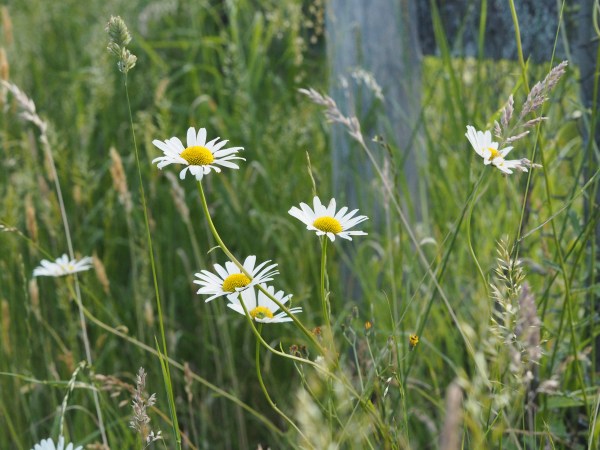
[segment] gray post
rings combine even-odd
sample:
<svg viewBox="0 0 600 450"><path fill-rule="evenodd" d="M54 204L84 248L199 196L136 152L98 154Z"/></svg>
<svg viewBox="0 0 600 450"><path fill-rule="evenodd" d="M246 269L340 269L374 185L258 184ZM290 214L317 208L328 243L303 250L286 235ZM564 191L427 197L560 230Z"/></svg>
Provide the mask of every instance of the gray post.
<svg viewBox="0 0 600 450"><path fill-rule="evenodd" d="M421 56L417 34L415 1L409 0L330 0L327 5L326 33L331 76L330 83L331 95L345 115L355 115L360 119L365 140L379 154L385 153L369 141L377 134L381 135L396 149L392 162L400 172L404 171L411 197L417 198L417 168L416 155L424 153L415 151L415 140L411 139L420 110L421 82ZM352 208L358 207L372 219L371 227L381 228L381 188L374 175L371 164L362 150L347 135L345 130L335 125L332 131L333 194Z"/></svg>

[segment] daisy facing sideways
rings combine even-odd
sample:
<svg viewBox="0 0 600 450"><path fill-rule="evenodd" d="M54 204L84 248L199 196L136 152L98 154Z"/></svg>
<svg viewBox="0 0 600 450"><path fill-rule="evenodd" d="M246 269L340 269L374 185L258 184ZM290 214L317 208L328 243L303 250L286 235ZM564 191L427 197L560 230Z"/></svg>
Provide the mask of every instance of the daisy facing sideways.
<svg viewBox="0 0 600 450"><path fill-rule="evenodd" d="M352 240L351 235L367 235L367 233L362 231L349 231L353 227L369 218L363 215L355 216L358 211L358 208L347 213L348 207L343 207L336 213L336 201L333 197L326 208L321 202L318 196L315 196L313 200L313 210L306 203L300 203L300 208L294 206L287 212L291 215L304 223L307 229L315 231L318 236L326 235L333 242L337 236L345 239Z"/></svg>
<svg viewBox="0 0 600 450"><path fill-rule="evenodd" d="M56 446L51 438L44 439L34 446L31 450L80 450L84 447L80 446L76 447L70 442L65 448L64 441L64 437L60 436L56 445Z"/></svg>
<svg viewBox="0 0 600 450"><path fill-rule="evenodd" d="M245 274L231 261L226 262L224 267L218 264L214 264L215 274L207 270L202 270L194 276L198 278L192 282L201 286L197 293L211 296L204 301L207 302L222 296L235 296L236 293L257 284L273 280L273 276L279 273L275 268L277 264L270 264L270 259L256 266L256 256L250 255L245 260L243 264L244 270L251 276L249 277Z"/></svg>
<svg viewBox="0 0 600 450"><path fill-rule="evenodd" d="M478 155L482 157L485 165L492 164L504 173L513 174L513 169L517 169L527 173L529 167L533 167L537 166L525 159L517 160L506 160L505 157L514 148L511 146L498 150L499 144L492 140L491 132L488 130L484 132L476 130L473 126L468 125L466 134L465 135Z"/></svg>
<svg viewBox="0 0 600 450"><path fill-rule="evenodd" d="M221 166L233 169L239 169L239 166L232 160L246 160L236 155L243 147L222 148L227 144L227 140L220 141L218 137L206 143L206 128L200 128L197 133L193 127L190 127L187 132L187 146L184 146L179 138L173 137L165 141L153 140L152 143L158 148L163 151L164 155L154 159L152 162L157 164L159 169L171 164L182 164L186 166L180 173L180 179L184 179L188 171L192 175L199 181L212 170L218 173L221 171Z"/></svg>
<svg viewBox="0 0 600 450"><path fill-rule="evenodd" d="M85 257L78 261L76 259L70 260L66 254L64 254L53 262L52 262L45 259L40 262L40 266L34 269L33 274L34 277L41 276L49 276L58 277L88 270L92 267L93 261L91 257Z"/></svg>
<svg viewBox="0 0 600 450"><path fill-rule="evenodd" d="M231 302L227 306L240 314L245 315L244 306L249 315L257 322L266 323L292 322L292 318L285 312L275 313L279 310L279 306L269 297L255 286L243 291L238 294L236 300L232 300L233 296L230 298ZM275 292L275 287L264 284L260 284L269 294L277 299L282 304L286 303L292 298L291 294L286 295L283 291ZM301 307L289 308L290 313L296 314L302 311Z"/></svg>

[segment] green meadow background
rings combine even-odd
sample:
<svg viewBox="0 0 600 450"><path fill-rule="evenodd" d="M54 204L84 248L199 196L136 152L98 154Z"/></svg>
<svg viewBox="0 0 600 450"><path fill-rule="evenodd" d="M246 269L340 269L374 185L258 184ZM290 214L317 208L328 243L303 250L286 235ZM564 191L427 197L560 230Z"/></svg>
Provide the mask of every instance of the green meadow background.
<svg viewBox="0 0 600 450"><path fill-rule="evenodd" d="M124 80L107 48L105 25L111 15L123 16L134 38L128 48L139 58L127 81L145 191L170 358L259 411L270 426L211 388L172 367L173 386L180 427L196 449L292 448L298 440L268 404L257 382L254 361L255 338L245 320L218 301L205 304L192 281L194 272L226 261L210 234L193 180L179 181L174 166L159 171L150 161L161 154L151 140L184 137L188 126L207 128L208 134L245 148L240 170L207 175L203 182L212 217L225 242L239 259L251 254L279 263L278 288L294 294L294 305L305 308L300 318L311 328L319 325L319 240L286 211L314 195L306 154L322 200L345 195L332 191L330 129L319 107L297 91L310 86L326 94L328 74L323 30L318 26L324 2L297 1L177 2L110 1L100 2L26 0L3 5L0 44L5 58L0 66L2 78L16 84L34 101L39 115L49 123L49 137L77 255L93 255L102 265L79 276L94 360L93 372L83 369L69 398L64 433L78 445L100 443L90 385L98 387L111 449L139 448L138 438L128 426L131 414L129 387L141 365L148 371L147 391L157 393L157 408L149 412L154 430L161 429L166 439L153 446L175 449L159 358L122 337L133 337L153 349L160 335ZM484 441L489 448L598 448L598 395L597 385L598 287L593 285L597 247L593 239L598 217L589 194L596 185L581 188L597 168L584 144L592 112L581 105L576 67L572 64L542 110L549 120L515 145L514 157L543 157L544 167L531 175L516 173L508 177L481 164L464 136L466 124L489 129L512 92L519 107L527 96L518 62L451 58L446 46L440 56L423 58L419 143L426 154L418 174L427 194L421 221L411 220L411 228L459 322L476 348L487 334L493 303L470 255L464 205L471 206L470 233L475 255L492 284L499 240L515 241L527 186L529 194L524 232L532 231L555 213L554 220L531 233L520 244L519 254L542 321L542 360L536 370L539 381L554 379L559 384L553 393L540 394L533 420L524 413L524 402L513 407L522 414L475 432L477 426L465 420L462 449ZM454 379L475 379L478 369L393 208L385 209L386 222L378 231L369 220L362 226L370 235L330 245L328 270L333 313L341 360L350 375L357 355L370 379L367 397L377 406L400 448L435 448L446 419L445 393ZM55 258L68 251L53 180L36 128L21 121L12 95L3 93L0 126L0 224L17 230L0 232L0 448L26 450L43 438L57 436L61 405L77 363L85 359L77 310L64 279L31 277L41 258ZM263 352L263 376L273 400L292 417L300 417L297 394L303 382L293 363ZM308 345L307 339L288 323L264 326L264 337L272 346ZM527 65L529 86L544 78L551 64ZM472 185L486 171L476 201L468 199ZM351 296L341 285L350 276L360 292ZM407 336L418 332L421 343L411 352ZM366 137L373 152L383 158L386 150ZM416 199L402 194L402 200L410 210ZM394 186L404 193L401 170ZM402 386L388 380L402 372ZM126 181L125 187L115 158L120 159ZM347 440L340 448L364 448ZM472 391L464 387L465 410ZM474 393L472 401L487 408ZM366 320L374 326L365 334Z"/></svg>

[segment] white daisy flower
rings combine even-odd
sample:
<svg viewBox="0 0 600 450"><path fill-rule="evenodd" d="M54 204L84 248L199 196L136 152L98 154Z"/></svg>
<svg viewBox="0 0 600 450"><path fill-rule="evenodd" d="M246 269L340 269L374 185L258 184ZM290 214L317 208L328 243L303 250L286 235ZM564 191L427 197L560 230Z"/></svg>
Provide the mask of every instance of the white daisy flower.
<svg viewBox="0 0 600 450"><path fill-rule="evenodd" d="M250 316L256 321L263 323L269 323L288 322L293 320L286 312L275 313L279 310L279 306L270 298L264 293L254 286L239 293L236 297L235 301L228 303L228 307L241 314L245 315L244 305ZM259 285L264 288L269 294L277 299L282 304L286 303L292 298L291 294L286 295L283 291L275 292L274 286L268 286L264 284ZM302 311L302 307L295 307L288 309L293 315Z"/></svg>
<svg viewBox="0 0 600 450"><path fill-rule="evenodd" d="M504 173L513 174L512 169L518 169L524 172L528 171L527 166L523 164L521 160L506 160L505 156L514 148L511 146L498 150L499 143L492 141L491 131L487 130L484 132L476 130L473 126L468 125L466 134L465 135L478 155L482 156L485 165L492 164Z"/></svg>
<svg viewBox="0 0 600 450"><path fill-rule="evenodd" d="M40 266L34 269L33 276L49 276L58 277L88 270L92 267L93 261L92 257L85 257L78 261L76 259L70 260L66 254L64 254L54 262L49 261L44 259L40 262Z"/></svg>
<svg viewBox="0 0 600 450"><path fill-rule="evenodd" d="M314 230L318 236L325 235L333 242L336 236L350 240L352 235L367 235L367 233L360 231L349 231L349 229L361 222L367 220L368 216L354 216L358 212L358 208L347 213L349 207L342 207L336 214L336 202L333 197L326 208L316 195L313 200L314 210L304 203L300 203L300 208L293 207L287 212L291 215L306 224L308 230Z"/></svg>
<svg viewBox="0 0 600 450"><path fill-rule="evenodd" d="M80 450L84 447L80 446L76 447L70 442L65 448L64 443L64 437L60 436L56 445L56 446L51 438L43 439L40 443L36 444L31 450Z"/></svg>
<svg viewBox="0 0 600 450"><path fill-rule="evenodd" d="M254 285L273 280L273 276L279 273L277 270L273 270L278 264L270 264L270 259L256 266L256 256L252 255L246 258L243 264L244 269L251 277L246 276L233 262L229 261L225 263L225 267L215 263L214 268L218 275L207 270L203 270L195 275L198 279L192 282L201 286L197 293L211 296L204 301L207 302L222 296L226 296L230 299L236 296L236 292L240 292Z"/></svg>
<svg viewBox="0 0 600 450"><path fill-rule="evenodd" d="M219 166L227 167L233 169L239 169L238 165L232 162L232 160L245 160L244 158L235 156L239 150L243 150L243 147L235 147L223 149L229 140L220 141L218 137L206 143L206 128L200 128L197 133L193 127L190 127L187 132L187 147L184 146L179 138L174 137L165 141L155 140L151 142L163 152L164 156L153 159L153 163L158 162L157 167L161 169L166 166L172 164L183 164L187 166L180 172L180 179L184 180L187 170L198 180L201 180L203 176L207 174L212 170L218 173L222 170Z"/></svg>

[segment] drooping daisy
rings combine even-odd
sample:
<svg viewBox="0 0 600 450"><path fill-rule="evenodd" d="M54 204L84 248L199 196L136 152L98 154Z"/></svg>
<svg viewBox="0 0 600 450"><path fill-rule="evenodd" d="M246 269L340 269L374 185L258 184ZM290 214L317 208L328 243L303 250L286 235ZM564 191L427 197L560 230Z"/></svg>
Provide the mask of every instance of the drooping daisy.
<svg viewBox="0 0 600 450"><path fill-rule="evenodd" d="M514 148L511 146L498 150L499 143L492 141L491 131L487 130L484 132L476 130L473 126L468 125L466 134L465 135L478 155L482 156L485 165L492 164L504 173L513 174L512 169L518 169L527 173L527 167L523 164L521 160L506 160L505 156Z"/></svg>
<svg viewBox="0 0 600 450"><path fill-rule="evenodd" d="M355 225L368 219L365 215L355 216L359 209L353 210L347 214L348 207L342 207L336 214L336 202L333 197L326 208L316 195L313 200L314 210L304 203L300 203L300 208L293 207L287 212L291 215L306 224L307 229L316 231L317 236L325 235L333 242L336 236L350 240L352 235L367 235L362 231L348 231Z"/></svg>
<svg viewBox="0 0 600 450"><path fill-rule="evenodd" d="M237 312L244 315L244 305L250 316L256 321L263 323L268 323L289 322L293 319L284 312L276 313L279 309L278 305L264 293L255 286L241 292L237 295L235 300L231 301L227 306ZM285 295L284 291L279 291L275 292L275 287L264 284L260 284L269 294L277 299L280 303L285 304L292 298L291 294ZM301 306L288 309L292 314L296 314L302 311Z"/></svg>
<svg viewBox="0 0 600 450"><path fill-rule="evenodd" d="M80 450L84 447L80 446L76 447L70 442L65 448L64 443L64 437L60 436L56 445L56 446L51 438L43 439L40 443L36 444L31 450Z"/></svg>
<svg viewBox="0 0 600 450"><path fill-rule="evenodd" d="M192 282L201 286L197 293L211 296L204 301L207 302L222 296L236 296L234 294L257 284L273 280L273 276L279 273L277 270L273 270L278 264L270 264L270 259L256 266L256 256L250 255L245 260L243 264L244 269L250 276L245 275L233 262L229 261L225 263L225 267L215 263L214 268L218 275L206 270L202 270L194 276L198 278Z"/></svg>
<svg viewBox="0 0 600 450"><path fill-rule="evenodd" d="M66 254L64 254L53 262L44 259L40 262L40 266L34 269L33 276L49 276L58 277L88 270L92 267L93 261L92 257L85 257L78 261L76 259L70 260Z"/></svg>
<svg viewBox="0 0 600 450"><path fill-rule="evenodd" d="M233 169L239 169L239 166L232 161L237 159L241 160L245 160L243 157L234 156L244 147L235 147L223 149L229 140L220 141L218 137L206 143L206 128L200 128L197 133L193 127L190 127L187 132L187 147L184 146L179 138L174 137L165 141L153 140L152 143L161 150L163 151L164 155L154 159L153 163L158 162L157 167L161 169L166 166L172 164L183 164L186 166L180 173L180 179L184 179L188 170L197 180L201 180L203 176L207 174L212 170L218 173L222 170L219 166L227 167Z"/></svg>

